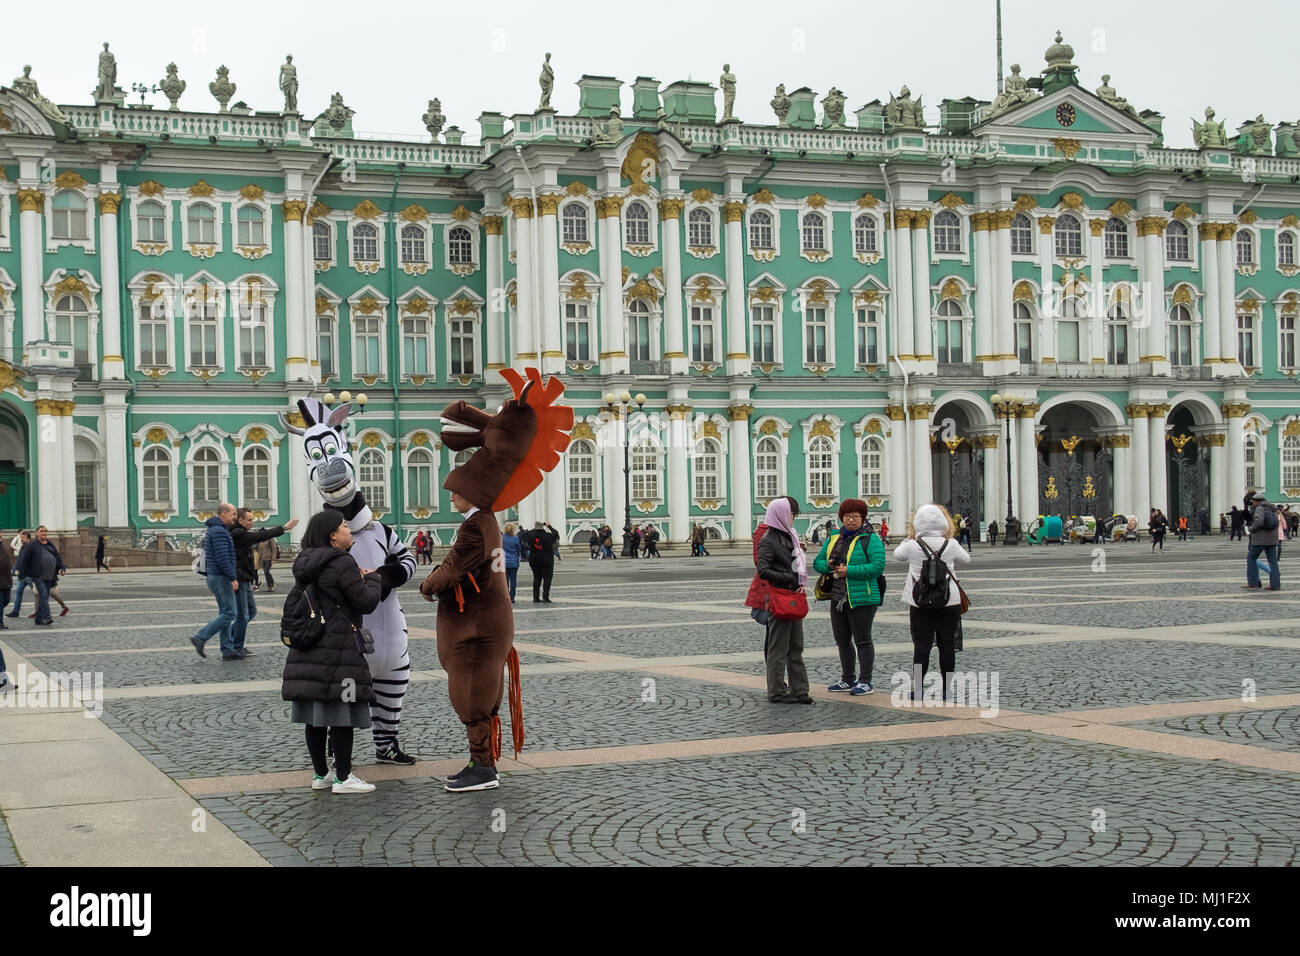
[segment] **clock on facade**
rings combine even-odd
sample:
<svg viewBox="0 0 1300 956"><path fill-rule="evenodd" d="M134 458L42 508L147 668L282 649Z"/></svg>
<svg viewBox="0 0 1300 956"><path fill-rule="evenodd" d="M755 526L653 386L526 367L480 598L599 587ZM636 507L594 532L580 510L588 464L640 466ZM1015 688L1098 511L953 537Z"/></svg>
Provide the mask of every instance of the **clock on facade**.
<svg viewBox="0 0 1300 956"><path fill-rule="evenodd" d="M1069 104L1060 104L1056 110L1056 119L1061 126L1068 127L1073 125L1076 120L1076 112L1073 106Z"/></svg>

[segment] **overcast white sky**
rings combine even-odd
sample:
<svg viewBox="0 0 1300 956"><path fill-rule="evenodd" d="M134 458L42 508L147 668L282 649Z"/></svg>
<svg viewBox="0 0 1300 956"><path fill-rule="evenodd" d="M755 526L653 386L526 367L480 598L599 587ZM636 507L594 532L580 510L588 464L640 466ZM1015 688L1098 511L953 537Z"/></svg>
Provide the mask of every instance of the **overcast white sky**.
<svg viewBox="0 0 1300 956"><path fill-rule="evenodd" d="M107 40L117 58L119 86L159 82L172 59L189 85L180 108L216 110L207 85L224 62L238 88L234 98L260 110L279 110L278 67L289 52L299 68L301 113L315 117L338 89L352 109L357 132L426 137L420 118L430 97L440 97L445 115L477 143L480 111L529 112L538 104L540 63L548 50L557 76L551 104L563 114L577 111L577 78L585 72L624 79L623 112L631 113L631 81L638 75L653 75L662 85L687 77L716 83L725 61L739 80L735 112L743 121L774 123L768 103L777 83L810 87L823 96L833 83L846 93L848 112L905 84L930 107L947 97L993 98L996 69L994 0L881 2L813 0L640 0L610 5L589 0L397 3L392 0L316 0L309 4L225 0L221 4L127 3L106 19L103 0L63 0L59 28L22 31L23 44L6 43L0 78L6 84L29 62L44 94L60 104L90 103L100 45ZM1271 124L1300 116L1294 65L1300 5L1292 0L1237 0L1228 7L1205 0L1094 0L1087 2L1003 0L1004 71L1018 61L1025 76L1038 75L1057 28L1074 48L1082 85L1094 90L1107 72L1119 94L1138 107L1164 112L1166 146L1191 147L1191 121L1212 104L1230 132L1261 112ZM168 101L158 92L145 100L165 109Z"/></svg>

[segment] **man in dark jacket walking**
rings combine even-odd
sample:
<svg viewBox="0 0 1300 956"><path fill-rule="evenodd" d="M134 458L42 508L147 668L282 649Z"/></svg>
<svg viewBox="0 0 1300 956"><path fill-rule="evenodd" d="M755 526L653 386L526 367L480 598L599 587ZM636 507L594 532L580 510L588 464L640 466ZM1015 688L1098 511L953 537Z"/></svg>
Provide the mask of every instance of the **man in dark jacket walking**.
<svg viewBox="0 0 1300 956"><path fill-rule="evenodd" d="M528 559L533 576L533 603L552 603L549 597L554 570L554 550L559 540L559 535L549 523L538 522L527 535Z"/></svg>
<svg viewBox="0 0 1300 956"><path fill-rule="evenodd" d="M23 548L18 560L17 573L32 579L38 595L35 621L36 625L53 625L49 604L50 590L56 586L58 577L67 571L55 545L49 541L47 528L42 524L37 530L36 539Z"/></svg>
<svg viewBox="0 0 1300 956"><path fill-rule="evenodd" d="M236 522L236 509L231 503L222 503L216 515L205 521L207 529L203 543L207 585L218 605L218 615L190 639L200 657L206 657L204 643L215 634L219 634L223 660L241 660L246 655L236 654L232 639L232 628L238 613L236 594L240 588L234 543L229 530Z"/></svg>
<svg viewBox="0 0 1300 956"><path fill-rule="evenodd" d="M297 519L292 519L284 525L253 531L254 514L250 508L242 507L236 511L236 521L229 531L235 552L237 579L240 588L235 592L236 618L231 627L231 644L234 656L241 659L253 653L244 647L248 623L257 615L253 586L257 573L254 557L254 548L261 543L281 536L298 524Z"/></svg>
<svg viewBox="0 0 1300 956"><path fill-rule="evenodd" d="M1261 492L1253 495L1254 510L1247 530L1250 534L1247 553L1247 583L1241 586L1246 589L1258 589L1262 587L1256 562L1261 554L1266 557L1269 569L1270 583L1264 590L1280 591L1280 575L1278 563L1278 521L1276 509L1267 502L1267 497Z"/></svg>

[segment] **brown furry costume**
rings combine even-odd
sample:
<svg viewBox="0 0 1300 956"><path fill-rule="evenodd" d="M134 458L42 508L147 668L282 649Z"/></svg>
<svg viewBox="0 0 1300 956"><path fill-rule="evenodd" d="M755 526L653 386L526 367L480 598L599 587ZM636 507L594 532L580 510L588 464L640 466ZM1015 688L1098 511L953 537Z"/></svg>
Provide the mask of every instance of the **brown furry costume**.
<svg viewBox="0 0 1300 956"><path fill-rule="evenodd" d="M501 751L499 709L504 690L503 672L508 663L511 671L511 723L515 755L523 748L522 702L518 673L518 657L513 648L513 613L506 585L501 535L494 513L515 505L540 484L543 473L554 468L568 444L573 422L573 409L553 404L564 386L553 377L544 386L536 369L527 369L527 383L512 369L501 371L516 395L494 416L461 401L447 406L442 415L442 441L453 452L480 445L468 462L449 473L443 487L466 498L477 508L463 523L449 553L421 585L421 594L431 601L438 597L437 642L439 660L447 674L450 702L466 728L473 762L493 767Z"/></svg>

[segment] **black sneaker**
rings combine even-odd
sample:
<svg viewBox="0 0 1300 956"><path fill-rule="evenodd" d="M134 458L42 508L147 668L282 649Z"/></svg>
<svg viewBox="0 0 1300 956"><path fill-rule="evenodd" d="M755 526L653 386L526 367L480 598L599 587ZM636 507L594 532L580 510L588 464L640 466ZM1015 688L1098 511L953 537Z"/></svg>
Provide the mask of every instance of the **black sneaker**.
<svg viewBox="0 0 1300 956"><path fill-rule="evenodd" d="M474 762L471 760L462 770L451 776L445 778L446 783L451 784L455 784L466 774L474 768Z"/></svg>
<svg viewBox="0 0 1300 956"><path fill-rule="evenodd" d="M8 612L5 616L9 618L15 618L19 617L18 612Z"/></svg>
<svg viewBox="0 0 1300 956"><path fill-rule="evenodd" d="M206 659L206 655L204 647L204 642L196 636L191 636L191 642L199 656Z"/></svg>
<svg viewBox="0 0 1300 956"><path fill-rule="evenodd" d="M496 768L482 765L470 765L455 782L449 782L444 785L444 789L450 792L464 792L486 790L499 787L499 781Z"/></svg>
<svg viewBox="0 0 1300 956"><path fill-rule="evenodd" d="M222 655L222 661L239 661L244 660L244 656L237 654L233 654L229 655Z"/></svg>
<svg viewBox="0 0 1300 956"><path fill-rule="evenodd" d="M395 743L394 745L384 750L378 751L376 755L378 762L402 765L414 765L417 759L403 752Z"/></svg>
<svg viewBox="0 0 1300 956"><path fill-rule="evenodd" d="M246 648L239 648L236 652L237 656L244 658L254 656L254 652L250 649Z"/></svg>

